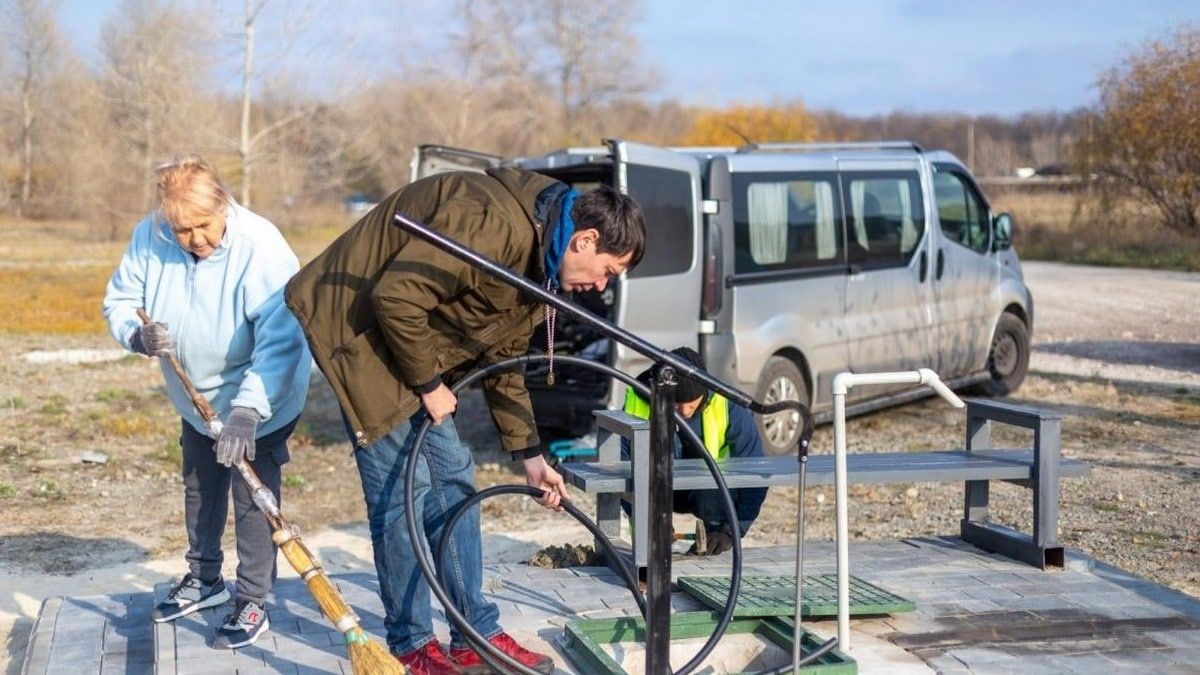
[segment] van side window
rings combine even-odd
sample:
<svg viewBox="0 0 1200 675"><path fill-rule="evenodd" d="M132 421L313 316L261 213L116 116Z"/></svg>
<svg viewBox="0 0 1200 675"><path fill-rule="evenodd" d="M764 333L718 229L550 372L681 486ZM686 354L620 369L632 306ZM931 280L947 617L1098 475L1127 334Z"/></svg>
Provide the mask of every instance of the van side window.
<svg viewBox="0 0 1200 675"><path fill-rule="evenodd" d="M628 193L640 206L644 212L646 227L645 255L638 266L629 271L628 277L639 278L680 273L690 270L693 262L694 236L694 210L695 198L689 173L661 168L631 164L627 166Z"/></svg>
<svg viewBox="0 0 1200 675"><path fill-rule="evenodd" d="M989 246L988 210L975 191L961 175L945 168L935 166L933 181L939 221L942 232L949 239L980 253L987 253Z"/></svg>
<svg viewBox="0 0 1200 675"><path fill-rule="evenodd" d="M917 172L895 171L843 173L845 198L850 217L847 234L849 261L865 268L901 266L909 262L925 231L924 210L920 181Z"/></svg>
<svg viewBox="0 0 1200 675"><path fill-rule="evenodd" d="M742 174L734 176L735 212L735 274L819 267L843 263L843 234L834 175Z"/></svg>

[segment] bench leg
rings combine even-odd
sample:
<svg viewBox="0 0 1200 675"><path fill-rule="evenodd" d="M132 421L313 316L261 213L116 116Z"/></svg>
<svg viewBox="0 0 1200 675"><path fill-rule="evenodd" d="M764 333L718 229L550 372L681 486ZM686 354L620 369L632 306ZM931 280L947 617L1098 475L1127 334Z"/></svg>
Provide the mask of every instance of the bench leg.
<svg viewBox="0 0 1200 675"><path fill-rule="evenodd" d="M1035 432L1034 446L1033 507L1034 512L1033 533L1034 545L1045 552L1047 566L1064 567L1064 552L1057 539L1057 526L1060 496L1060 478L1061 428L1059 419L1041 419Z"/></svg>
<svg viewBox="0 0 1200 675"><path fill-rule="evenodd" d="M1064 550L1057 542L1057 528L1059 492L1060 421L1056 418L1043 418L1038 420L1035 430L1032 476L1029 482L1019 482L1033 491L1033 536L990 522L988 517L989 483L985 481L965 481L964 514L960 524L960 538L965 542L1029 564L1042 569L1049 567L1063 567L1065 562ZM990 449L990 423L986 418L975 416L968 412L966 451Z"/></svg>
<svg viewBox="0 0 1200 675"><path fill-rule="evenodd" d="M986 521L990 518L988 512L989 496L989 481L965 481L964 506L964 521L977 523ZM968 416L965 447L968 453L978 450L991 450L990 421L981 417Z"/></svg>

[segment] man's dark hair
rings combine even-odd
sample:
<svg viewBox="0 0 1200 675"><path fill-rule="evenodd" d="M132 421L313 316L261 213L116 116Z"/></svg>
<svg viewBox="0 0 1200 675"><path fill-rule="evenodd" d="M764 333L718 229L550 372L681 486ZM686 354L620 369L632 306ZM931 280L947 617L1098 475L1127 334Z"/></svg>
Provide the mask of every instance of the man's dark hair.
<svg viewBox="0 0 1200 675"><path fill-rule="evenodd" d="M619 256L632 253L629 268L635 267L643 257L645 242L645 219L641 208L632 198L605 184L584 193L576 199L571 214L577 229L596 229L600 235L596 253L606 253Z"/></svg>

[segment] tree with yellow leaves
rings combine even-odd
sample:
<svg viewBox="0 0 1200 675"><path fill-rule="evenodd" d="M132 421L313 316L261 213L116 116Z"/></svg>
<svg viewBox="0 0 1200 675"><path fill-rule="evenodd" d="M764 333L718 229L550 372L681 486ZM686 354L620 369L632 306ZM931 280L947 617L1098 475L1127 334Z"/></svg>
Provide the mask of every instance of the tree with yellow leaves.
<svg viewBox="0 0 1200 675"><path fill-rule="evenodd" d="M812 140L816 132L816 124L801 103L796 103L785 106L777 107L751 106L735 106L722 110L703 110L696 117L691 127L684 135L682 143L686 145L715 146L739 146L749 143L782 142L804 142Z"/></svg>

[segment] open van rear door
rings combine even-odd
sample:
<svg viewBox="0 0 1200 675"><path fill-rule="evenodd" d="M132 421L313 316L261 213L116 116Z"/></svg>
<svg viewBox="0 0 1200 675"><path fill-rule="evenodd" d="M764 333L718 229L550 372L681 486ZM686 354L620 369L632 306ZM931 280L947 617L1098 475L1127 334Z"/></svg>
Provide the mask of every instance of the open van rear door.
<svg viewBox="0 0 1200 675"><path fill-rule="evenodd" d="M500 164L503 159L498 156L462 149L439 145L420 145L414 148L410 177L411 181L437 174L452 171L472 171L481 173Z"/></svg>
<svg viewBox="0 0 1200 675"><path fill-rule="evenodd" d="M617 324L667 351L682 346L697 348L702 283L700 162L691 155L661 148L611 139L609 143L614 161L614 183L618 190L633 197L645 214L647 234L644 258L617 286ZM613 362L616 367L635 376L650 365L648 359L622 345L617 345ZM623 387L613 387L609 407L619 406Z"/></svg>

